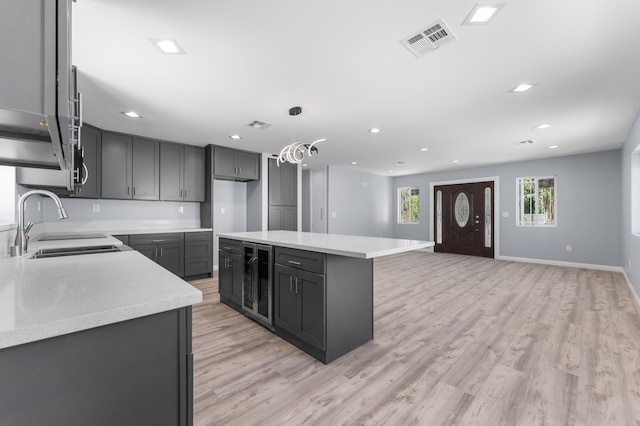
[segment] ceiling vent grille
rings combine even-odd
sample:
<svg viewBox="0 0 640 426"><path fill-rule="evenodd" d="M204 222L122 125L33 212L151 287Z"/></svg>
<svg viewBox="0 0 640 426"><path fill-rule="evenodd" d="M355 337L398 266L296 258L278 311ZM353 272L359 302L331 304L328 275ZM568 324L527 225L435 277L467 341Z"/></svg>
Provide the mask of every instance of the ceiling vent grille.
<svg viewBox="0 0 640 426"><path fill-rule="evenodd" d="M263 130L268 128L272 126L272 124L267 122L256 120L255 120L247 125L255 129L259 129Z"/></svg>
<svg viewBox="0 0 640 426"><path fill-rule="evenodd" d="M430 25L417 32L415 32L400 41L413 55L419 58L437 49L441 46L457 39L455 35L443 19L439 19Z"/></svg>
<svg viewBox="0 0 640 426"><path fill-rule="evenodd" d="M513 145L518 146L529 146L534 144L536 142L533 140L521 140L523 141L519 141L513 142Z"/></svg>

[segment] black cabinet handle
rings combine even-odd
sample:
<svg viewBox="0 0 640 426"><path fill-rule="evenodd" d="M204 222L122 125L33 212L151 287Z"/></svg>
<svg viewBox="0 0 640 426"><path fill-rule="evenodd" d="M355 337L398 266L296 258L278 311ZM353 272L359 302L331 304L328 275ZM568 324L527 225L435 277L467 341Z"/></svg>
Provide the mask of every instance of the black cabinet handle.
<svg viewBox="0 0 640 426"><path fill-rule="evenodd" d="M158 240L152 240L152 242L157 243L166 241L164 239L160 239Z"/></svg>
<svg viewBox="0 0 640 426"><path fill-rule="evenodd" d="M296 277L295 293L298 294L298 278Z"/></svg>
<svg viewBox="0 0 640 426"><path fill-rule="evenodd" d="M293 293L293 276L290 276L290 292Z"/></svg>

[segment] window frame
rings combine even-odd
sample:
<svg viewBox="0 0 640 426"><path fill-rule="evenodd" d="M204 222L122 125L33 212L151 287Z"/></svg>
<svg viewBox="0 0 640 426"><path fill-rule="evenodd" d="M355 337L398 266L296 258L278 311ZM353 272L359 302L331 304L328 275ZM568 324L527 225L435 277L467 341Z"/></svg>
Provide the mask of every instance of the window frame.
<svg viewBox="0 0 640 426"><path fill-rule="evenodd" d="M401 225L414 225L420 223L420 188L416 186L405 186L403 187L399 187L397 192L398 196L397 209L397 223ZM410 219L415 216L417 220L413 221L406 221L406 222L402 220L402 194L403 190L415 191L417 192L415 195L418 197L417 206L417 214L413 214L412 204L410 204L410 210L409 215ZM409 196L413 196L415 194L412 194Z"/></svg>
<svg viewBox="0 0 640 426"><path fill-rule="evenodd" d="M558 226L558 180L557 175L545 175L543 176L524 176L516 178L516 226L524 228L553 228ZM535 180L536 193L535 198L538 199L539 182L540 180L553 179L553 188L554 222L549 224L534 221L527 223L522 221L521 216L523 209L523 201L521 197L521 188L523 179Z"/></svg>

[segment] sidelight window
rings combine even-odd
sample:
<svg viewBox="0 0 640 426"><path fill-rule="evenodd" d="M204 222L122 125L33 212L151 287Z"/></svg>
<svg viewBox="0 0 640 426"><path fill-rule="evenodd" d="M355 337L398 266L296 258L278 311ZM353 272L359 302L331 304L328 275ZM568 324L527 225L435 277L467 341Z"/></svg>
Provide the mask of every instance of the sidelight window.
<svg viewBox="0 0 640 426"><path fill-rule="evenodd" d="M419 223L419 189L417 188L403 187L405 188L399 188L399 204L398 223L402 224Z"/></svg>
<svg viewBox="0 0 640 426"><path fill-rule="evenodd" d="M517 226L556 226L556 204L557 200L556 187L556 177L529 177L527 178L517 178L517 185L518 197L517 220Z"/></svg>

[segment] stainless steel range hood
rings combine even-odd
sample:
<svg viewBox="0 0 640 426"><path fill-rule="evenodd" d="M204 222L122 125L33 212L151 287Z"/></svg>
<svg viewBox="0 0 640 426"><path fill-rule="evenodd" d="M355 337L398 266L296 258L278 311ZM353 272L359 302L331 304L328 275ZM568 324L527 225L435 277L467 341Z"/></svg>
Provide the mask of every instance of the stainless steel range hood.
<svg viewBox="0 0 640 426"><path fill-rule="evenodd" d="M0 52L0 149L0 165L63 170L72 177L69 181L68 189L73 190L74 184L82 181L82 150L80 142L80 129L82 125L81 101L77 91L76 69L71 64L71 20L72 0L50 0L52 1L9 2L3 6L3 24L0 28L0 38L6 42Z"/></svg>

